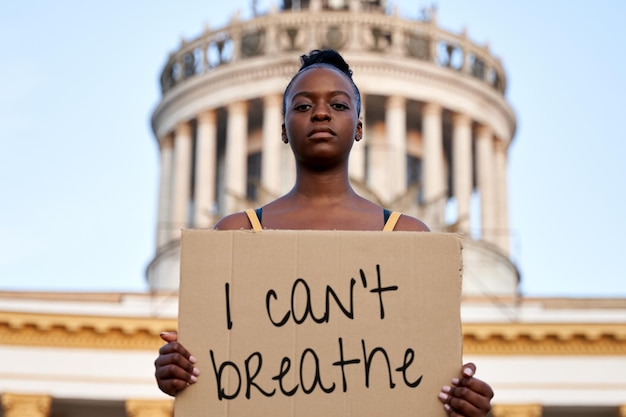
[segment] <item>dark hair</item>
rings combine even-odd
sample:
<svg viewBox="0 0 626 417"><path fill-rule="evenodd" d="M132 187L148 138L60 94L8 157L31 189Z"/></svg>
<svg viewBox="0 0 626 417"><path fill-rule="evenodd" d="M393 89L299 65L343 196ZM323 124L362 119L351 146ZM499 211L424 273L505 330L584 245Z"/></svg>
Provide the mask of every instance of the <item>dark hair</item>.
<svg viewBox="0 0 626 417"><path fill-rule="evenodd" d="M361 104L361 98L359 90L352 78L352 71L347 63L337 51L330 49L324 50L313 50L307 55L301 55L300 59L301 63L301 67L291 80L285 89L283 96L283 103L282 108L283 116L286 112L286 96L293 83L298 76L308 69L313 68L325 67L332 68L341 72L349 79L353 87L355 93L357 104L357 116L360 116Z"/></svg>

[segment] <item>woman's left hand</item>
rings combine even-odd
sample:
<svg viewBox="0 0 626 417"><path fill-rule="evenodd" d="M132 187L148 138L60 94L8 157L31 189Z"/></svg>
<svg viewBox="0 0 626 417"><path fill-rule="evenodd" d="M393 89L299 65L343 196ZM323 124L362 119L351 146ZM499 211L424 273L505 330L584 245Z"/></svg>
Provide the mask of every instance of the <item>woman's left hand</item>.
<svg viewBox="0 0 626 417"><path fill-rule="evenodd" d="M451 386L444 386L439 396L440 401L444 404L444 408L448 415L452 417L481 417L486 415L491 409L491 404L490 402L494 395L492 388L486 383L474 377L476 370L476 366L472 363L463 365L462 378L453 378L451 381Z"/></svg>

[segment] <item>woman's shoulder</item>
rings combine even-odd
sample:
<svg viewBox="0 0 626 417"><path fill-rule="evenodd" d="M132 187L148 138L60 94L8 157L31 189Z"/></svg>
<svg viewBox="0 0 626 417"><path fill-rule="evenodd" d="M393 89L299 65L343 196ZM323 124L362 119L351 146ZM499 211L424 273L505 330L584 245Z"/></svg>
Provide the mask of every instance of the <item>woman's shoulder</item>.
<svg viewBox="0 0 626 417"><path fill-rule="evenodd" d="M252 228L250 220L248 216L245 212L238 212L226 216L222 218L214 225L214 229L219 230L249 230ZM425 223L418 219L409 215L401 214L394 228L395 231L422 231L426 232L431 231Z"/></svg>
<svg viewBox="0 0 626 417"><path fill-rule="evenodd" d="M238 212L226 216L222 218L214 225L214 229L219 230L240 230L242 229L247 230L251 229L250 221L248 217L245 212Z"/></svg>
<svg viewBox="0 0 626 417"><path fill-rule="evenodd" d="M396 231L418 231L429 232L430 230L426 224L420 220L414 217L408 215L402 214L399 218L394 229Z"/></svg>

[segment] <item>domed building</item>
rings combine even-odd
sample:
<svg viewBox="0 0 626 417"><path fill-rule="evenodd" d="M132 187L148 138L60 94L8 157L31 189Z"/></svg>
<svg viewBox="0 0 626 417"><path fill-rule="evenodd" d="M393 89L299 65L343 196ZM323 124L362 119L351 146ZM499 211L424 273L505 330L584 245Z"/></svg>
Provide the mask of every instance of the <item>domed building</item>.
<svg viewBox="0 0 626 417"><path fill-rule="evenodd" d="M247 21L234 20L225 28L209 29L171 54L161 74L162 99L153 113L152 123L162 156L156 254L146 273L152 290L177 289L180 228L207 228L225 214L260 205L289 191L295 179L295 165L289 148L280 141L282 95L289 78L297 71L299 54L315 49L338 49L353 68L355 81L361 90L364 140L353 147L349 176L362 194L386 206L423 219L434 231L455 231L465 234L465 294L515 298L519 275L509 256L509 235L506 168L508 150L515 132L515 116L505 97L507 79L501 62L485 47L471 42L465 34L455 35L438 27L434 11L425 12L422 20L410 20L385 12L381 1L312 1L285 3L285 7Z"/></svg>
<svg viewBox="0 0 626 417"><path fill-rule="evenodd" d="M422 218L434 231L457 232L463 235L464 265L462 312L465 360L478 363L478 376L494 387L493 417L626 417L626 299L528 298L519 294L519 273L511 258L506 174L509 149L516 130L516 117L506 97L507 77L502 63L486 46L473 43L465 33L453 33L438 27L435 10L425 10L417 20L386 12L385 2L374 0L285 0L282 7L246 20L235 17L224 27L206 28L198 37L184 41L168 56L160 76L162 95L151 116L160 157L157 235L154 256L146 271L149 291L142 293L88 293L0 292L0 417L57 417L96 416L163 417L172 415L172 400L155 387L153 363L160 345L159 332L176 328L181 228L208 228L224 214L260 206L291 189L296 173L290 148L281 142L282 93L299 66L298 56L313 49L337 48L350 64L361 92L364 138L352 149L350 177L358 192L386 207Z"/></svg>

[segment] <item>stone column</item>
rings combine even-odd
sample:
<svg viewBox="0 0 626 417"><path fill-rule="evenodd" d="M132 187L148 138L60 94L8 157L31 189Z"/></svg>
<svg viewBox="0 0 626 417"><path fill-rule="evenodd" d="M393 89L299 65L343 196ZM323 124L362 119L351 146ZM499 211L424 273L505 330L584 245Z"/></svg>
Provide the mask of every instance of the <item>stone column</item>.
<svg viewBox="0 0 626 417"><path fill-rule="evenodd" d="M176 126L174 141L174 157L171 207L170 230L170 235L168 240L180 239L180 229L188 226L191 176L192 146L192 132L190 122L181 122Z"/></svg>
<svg viewBox="0 0 626 417"><path fill-rule="evenodd" d="M272 56L278 52L277 31L277 25L271 24L266 27L265 42L266 48L265 55Z"/></svg>
<svg viewBox="0 0 626 417"><path fill-rule="evenodd" d="M386 163L388 159L388 144L385 132L380 129L375 129L374 126L368 125L367 132L367 150L366 148L368 162L367 166L366 179L367 186L373 193L378 198L384 202L390 200L390 191L387 179L388 175Z"/></svg>
<svg viewBox="0 0 626 417"><path fill-rule="evenodd" d="M360 40L361 39L362 27L357 21L350 23L350 35L348 43L350 51L359 51L363 49ZM356 3L358 8L360 6L358 0L352 0L350 6L352 12L352 5Z"/></svg>
<svg viewBox="0 0 626 417"><path fill-rule="evenodd" d="M290 190L294 186L296 178L296 168L295 159L292 151L290 146L283 144L280 149L281 161L281 190L284 191Z"/></svg>
<svg viewBox="0 0 626 417"><path fill-rule="evenodd" d="M309 6L309 10L312 12L318 12L322 10L322 4L321 0L311 0Z"/></svg>
<svg viewBox="0 0 626 417"><path fill-rule="evenodd" d="M438 55L439 51L438 50L438 39L436 36L432 36L430 40L429 45L429 61L438 65L439 56ZM435 27L435 23L431 21L430 23Z"/></svg>
<svg viewBox="0 0 626 417"><path fill-rule="evenodd" d="M285 145L282 141L281 137L282 113L282 96L277 94L273 94L264 97L264 106L262 154L261 171L261 182L263 187L275 197L278 197L281 193L281 155L282 149Z"/></svg>
<svg viewBox="0 0 626 417"><path fill-rule="evenodd" d="M226 214L239 211L246 196L247 172L247 103L243 101L229 104L227 108L228 112L226 152L225 160L225 188L226 196L225 200L226 204L225 210Z"/></svg>
<svg viewBox="0 0 626 417"><path fill-rule="evenodd" d="M461 46L460 46L463 59L461 70L462 74L470 74L471 70L471 60L470 62L471 53L467 50L469 49L467 45L468 42L467 31L464 29L461 35L464 42L461 42Z"/></svg>
<svg viewBox="0 0 626 417"><path fill-rule="evenodd" d="M508 214L508 193L507 162L506 147L504 142L496 139L494 147L495 183L497 215L497 239L498 245L502 252L508 256L510 252L509 217Z"/></svg>
<svg viewBox="0 0 626 417"><path fill-rule="evenodd" d="M394 28L392 36L392 41L391 50L395 55L402 56L404 55L405 48L405 44L404 31L400 27L400 25L394 25Z"/></svg>
<svg viewBox="0 0 626 417"><path fill-rule="evenodd" d="M126 414L129 417L173 417L173 400L136 400L130 399L125 402Z"/></svg>
<svg viewBox="0 0 626 417"><path fill-rule="evenodd" d="M307 33L307 42L308 46L306 49L307 50L319 49L319 39L321 35L323 28L319 24L313 23L311 20L304 28L305 33ZM322 7L321 0L311 0L309 4L309 12L317 12L321 11Z"/></svg>
<svg viewBox="0 0 626 417"><path fill-rule="evenodd" d="M199 228L209 228L213 222L213 216L215 200L216 175L217 131L217 116L215 110L210 110L198 115L197 136L195 170L194 213L194 227Z"/></svg>
<svg viewBox="0 0 626 417"><path fill-rule="evenodd" d="M407 161L406 128L406 99L401 96L391 96L387 98L385 119L386 135L390 150L388 154L387 166L388 184L392 201L406 192Z"/></svg>
<svg viewBox="0 0 626 417"><path fill-rule="evenodd" d="M360 119L363 123L363 130L364 134L361 140L358 142L353 143L353 146L351 152L349 164L349 174L350 178L361 182L365 182L365 153L366 145L365 122L365 97L361 96L361 110Z"/></svg>
<svg viewBox="0 0 626 417"><path fill-rule="evenodd" d="M444 213L446 198L447 197L443 155L442 110L438 104L432 103L426 103L423 108L422 132L423 138L422 183L424 203L424 219L429 226L434 229L441 228L444 224Z"/></svg>
<svg viewBox="0 0 626 417"><path fill-rule="evenodd" d="M171 235L170 227L171 223L170 209L172 200L172 174L173 152L173 138L170 133L159 140L160 154L160 173L158 209L157 222L157 252L168 242Z"/></svg>
<svg viewBox="0 0 626 417"><path fill-rule="evenodd" d="M4 392L2 392L2 408L4 417L46 417L50 416L52 399L49 395L16 394Z"/></svg>
<svg viewBox="0 0 626 417"><path fill-rule="evenodd" d="M209 58L208 54L209 44L208 42L203 42L203 43L200 49L201 49L202 59L202 72L206 72L210 69ZM205 29L206 31L209 27L205 25Z"/></svg>
<svg viewBox="0 0 626 417"><path fill-rule="evenodd" d="M232 47L231 51L231 62L238 62L241 58L241 51L242 35L239 29L230 31ZM235 23L232 21L231 19L231 23Z"/></svg>
<svg viewBox="0 0 626 417"><path fill-rule="evenodd" d="M495 201L495 186L494 175L495 167L494 156L493 135L491 129L485 126L480 126L477 131L476 145L477 161L477 180L480 197L481 219L481 236L483 240L489 243L496 244L495 237L497 211Z"/></svg>
<svg viewBox="0 0 626 417"><path fill-rule="evenodd" d="M542 406L539 404L498 404L493 406L491 413L494 417L542 417Z"/></svg>
<svg viewBox="0 0 626 417"><path fill-rule="evenodd" d="M470 206L473 183L472 148L472 136L471 127L472 121L469 116L462 114L454 114L453 119L452 155L453 171L453 191L456 202L457 216L457 231L464 233L469 233L470 229Z"/></svg>

